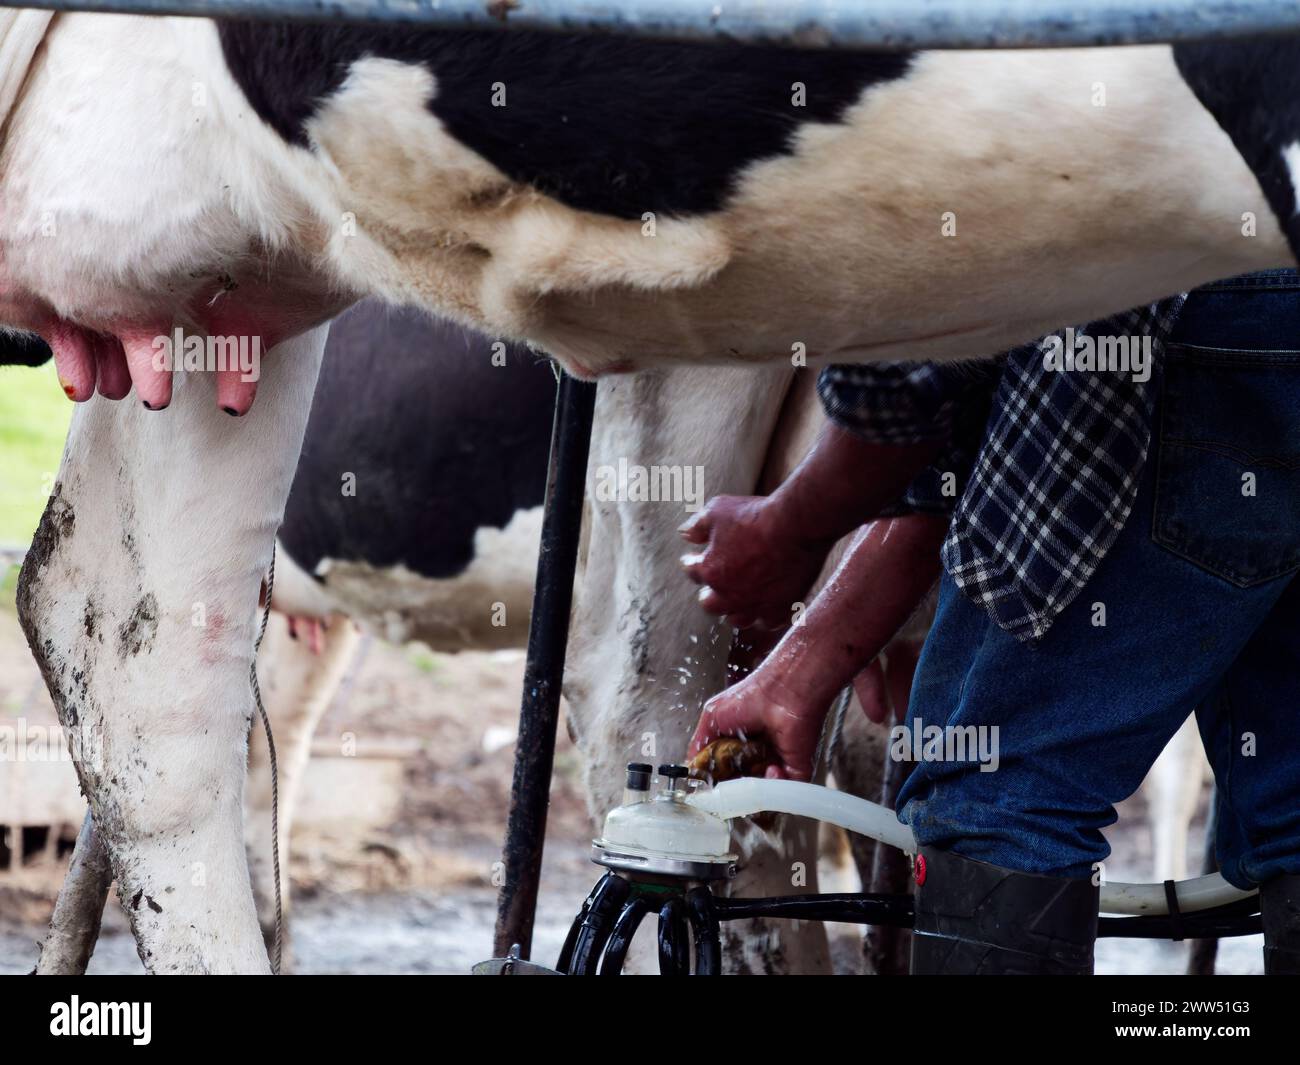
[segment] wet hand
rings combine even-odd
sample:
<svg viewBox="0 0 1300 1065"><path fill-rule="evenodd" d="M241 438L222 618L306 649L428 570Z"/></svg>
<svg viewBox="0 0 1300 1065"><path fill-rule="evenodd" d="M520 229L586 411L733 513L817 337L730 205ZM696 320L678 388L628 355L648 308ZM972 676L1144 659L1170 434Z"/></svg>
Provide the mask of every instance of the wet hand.
<svg viewBox="0 0 1300 1065"><path fill-rule="evenodd" d="M779 630L791 624L796 603L801 602L819 573L831 544L801 539L796 529L769 497L718 496L679 530L686 541L702 549L683 556L682 563L687 577L701 586L699 602L707 612L724 617L737 628L759 627Z"/></svg>
<svg viewBox="0 0 1300 1065"><path fill-rule="evenodd" d="M721 737L732 736L744 740L765 739L772 759L764 770L764 777L809 781L827 705L824 701L812 700L787 690L772 673L761 668L706 703L688 751L688 758L693 758L706 746Z"/></svg>

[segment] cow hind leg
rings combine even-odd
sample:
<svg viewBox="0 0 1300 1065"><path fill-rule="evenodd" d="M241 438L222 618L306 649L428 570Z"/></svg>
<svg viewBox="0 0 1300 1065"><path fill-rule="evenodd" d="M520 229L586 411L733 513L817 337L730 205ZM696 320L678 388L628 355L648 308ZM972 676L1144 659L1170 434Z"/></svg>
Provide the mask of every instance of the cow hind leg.
<svg viewBox="0 0 1300 1065"><path fill-rule="evenodd" d="M84 975L98 939L103 913L112 880L112 874L106 849L94 823L93 817L88 811L78 836L70 865L61 889L35 972L39 975Z"/></svg>

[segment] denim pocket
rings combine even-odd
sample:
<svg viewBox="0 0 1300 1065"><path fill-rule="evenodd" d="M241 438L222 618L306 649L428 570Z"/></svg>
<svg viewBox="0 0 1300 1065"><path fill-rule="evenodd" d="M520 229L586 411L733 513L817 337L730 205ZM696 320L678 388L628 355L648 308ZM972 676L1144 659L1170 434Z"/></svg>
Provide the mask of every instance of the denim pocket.
<svg viewBox="0 0 1300 1065"><path fill-rule="evenodd" d="M1166 357L1152 535L1155 543L1241 588L1258 585L1300 568L1300 351L1246 351L1175 343L1169 346Z"/></svg>

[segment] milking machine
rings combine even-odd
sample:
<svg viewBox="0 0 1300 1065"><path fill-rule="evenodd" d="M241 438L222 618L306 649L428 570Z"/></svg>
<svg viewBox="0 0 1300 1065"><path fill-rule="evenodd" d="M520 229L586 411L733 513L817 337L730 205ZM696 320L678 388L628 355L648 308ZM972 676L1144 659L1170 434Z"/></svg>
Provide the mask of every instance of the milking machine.
<svg viewBox="0 0 1300 1065"><path fill-rule="evenodd" d="M729 852L730 832L726 823L687 802L699 782L689 779L686 766L660 766L660 791L652 796L651 766L635 763L629 766L623 804L608 813L601 837L593 841L592 860L608 870L589 895L571 926L556 967L561 973L583 975L614 975L621 971L629 947L642 921L652 913L657 915L660 971L676 975L717 974L721 967L721 945L711 886L736 875L736 855Z"/></svg>
<svg viewBox="0 0 1300 1065"><path fill-rule="evenodd" d="M499 975L619 975L639 926L652 916L657 922L659 971L665 975L718 975L722 972L721 924L733 920L769 918L911 927L913 920L912 896L905 894L813 894L755 899L732 898L723 893L738 869L729 820L765 813L805 816L884 842L914 856L917 848L910 830L886 807L821 785L743 776L710 787L682 765L658 766L657 789L650 765L629 764L622 803L607 814L601 835L592 843L592 862L607 869L585 900L571 925L554 970L519 959L517 951L475 967L475 973ZM1098 937L1185 939L1250 935L1261 931L1257 894L1233 888L1218 873L1185 881L1156 884L1102 883ZM924 867L916 860L917 878L924 876Z"/></svg>

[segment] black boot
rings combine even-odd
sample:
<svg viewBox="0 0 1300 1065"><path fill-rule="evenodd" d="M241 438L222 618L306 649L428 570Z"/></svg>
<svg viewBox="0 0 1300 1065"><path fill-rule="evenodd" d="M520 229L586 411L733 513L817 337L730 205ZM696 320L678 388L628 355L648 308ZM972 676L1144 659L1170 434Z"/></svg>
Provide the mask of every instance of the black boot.
<svg viewBox="0 0 1300 1065"><path fill-rule="evenodd" d="M911 974L1048 975L1090 975L1093 970L1093 947L1098 925L1099 889L1089 881L1020 873L923 846L916 860L916 913L912 947Z"/></svg>
<svg viewBox="0 0 1300 1065"><path fill-rule="evenodd" d="M1267 975L1300 975L1300 874L1283 874L1262 885L1259 892L1264 938L1264 968Z"/></svg>

